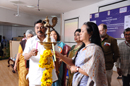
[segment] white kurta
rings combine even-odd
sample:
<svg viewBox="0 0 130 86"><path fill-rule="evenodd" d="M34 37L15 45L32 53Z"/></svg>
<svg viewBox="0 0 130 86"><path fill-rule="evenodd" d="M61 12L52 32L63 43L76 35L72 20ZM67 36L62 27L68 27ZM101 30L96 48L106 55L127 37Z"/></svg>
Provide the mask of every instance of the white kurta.
<svg viewBox="0 0 130 86"><path fill-rule="evenodd" d="M39 64L40 56L40 55L44 53L42 52L46 49L42 46L44 45L41 45L39 42L37 47L38 51L37 56L33 56L28 60L30 60L29 65L29 74L28 72L29 82L31 84L40 85L41 84L41 80L43 72L45 69L46 68L40 68L38 64ZM29 39L26 43L25 49L24 50L23 55L24 57L25 53L29 53L33 48L36 49L37 42L40 41L37 37L37 35ZM53 81L56 81L58 79L56 75L55 70L53 70L53 75L52 73L53 77L52 75ZM55 46L55 50L59 51L58 50L58 46ZM55 40L51 38L51 41L55 42ZM45 39L42 41L44 42L47 40Z"/></svg>

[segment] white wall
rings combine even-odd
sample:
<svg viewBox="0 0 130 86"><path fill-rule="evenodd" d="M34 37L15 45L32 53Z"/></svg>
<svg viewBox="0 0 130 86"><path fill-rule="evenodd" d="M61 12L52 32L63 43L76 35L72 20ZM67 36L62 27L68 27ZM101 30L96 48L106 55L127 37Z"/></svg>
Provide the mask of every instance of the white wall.
<svg viewBox="0 0 130 86"><path fill-rule="evenodd" d="M61 27L61 18L58 18L56 26L54 28L60 35ZM52 19L53 18L49 18L49 22L52 26L52 21L51 23Z"/></svg>
<svg viewBox="0 0 130 86"><path fill-rule="evenodd" d="M35 22L40 19L43 19L44 21L45 17L34 16L29 14L23 13L20 12L20 16L17 17L13 14L17 14L15 13L17 12L9 9L1 8L0 6L0 22L4 22L6 24L4 25L0 25L0 35L5 36L7 40L9 40L13 37L23 36L23 33L25 33L27 29L32 29L34 32L34 22ZM60 17L59 19L58 17L58 22L56 26L54 27L58 32L59 33L60 33L61 21ZM19 28L17 25L17 27L10 25L10 26L8 25L7 27L6 22L8 23L15 24L19 24L20 26ZM51 22L52 18L49 18L50 22L51 25Z"/></svg>
<svg viewBox="0 0 130 86"><path fill-rule="evenodd" d="M31 15L29 14L21 13L20 11L20 16L16 17L16 15L15 17L16 11L11 10L3 8L0 7L0 22L6 22L18 24L22 25L33 26L34 22L39 19L40 19L40 17Z"/></svg>
<svg viewBox="0 0 130 86"><path fill-rule="evenodd" d="M27 31L25 30L32 29L34 32L34 27L15 27L2 25L0 27L0 35L2 35L2 37L5 36L7 40L11 40L13 36L14 37L23 36L23 32L24 33Z"/></svg>
<svg viewBox="0 0 130 86"><path fill-rule="evenodd" d="M12 27L12 37L24 36L23 35L24 32L25 34L27 30L30 29L34 31L34 27Z"/></svg>
<svg viewBox="0 0 130 86"><path fill-rule="evenodd" d="M7 38L5 39L10 40L12 37L12 33L11 35L12 31L12 27L10 26L3 26L3 35Z"/></svg>
<svg viewBox="0 0 130 86"><path fill-rule="evenodd" d="M1 24L0 29L0 34L2 37L2 39L4 35L8 41L9 40L10 40L12 36L11 32L12 34L12 27L10 26L2 26Z"/></svg>

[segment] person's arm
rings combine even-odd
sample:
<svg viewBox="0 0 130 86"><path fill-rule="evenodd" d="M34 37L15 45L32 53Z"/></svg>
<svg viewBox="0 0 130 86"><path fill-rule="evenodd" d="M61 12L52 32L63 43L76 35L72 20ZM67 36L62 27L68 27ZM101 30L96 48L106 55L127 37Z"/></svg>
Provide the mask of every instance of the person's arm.
<svg viewBox="0 0 130 86"><path fill-rule="evenodd" d="M56 54L56 58L62 59L62 61L71 66L74 65L73 62L73 60L72 59L67 57L56 51L55 54Z"/></svg>
<svg viewBox="0 0 130 86"><path fill-rule="evenodd" d="M30 39L28 39L26 43L25 48L23 54L25 60L27 60L31 58L32 56L36 56L38 51L37 49L32 49L31 43L32 45L32 40Z"/></svg>
<svg viewBox="0 0 130 86"><path fill-rule="evenodd" d="M57 76L58 76L59 72L59 59L57 57L54 65L55 65L55 68Z"/></svg>
<svg viewBox="0 0 130 86"><path fill-rule="evenodd" d="M57 57L54 65L55 65L55 68L57 76L58 76L59 72L59 67L60 63L59 65L59 59ZM59 51L59 49L57 45L57 43L54 47L55 52L56 51ZM55 41L52 37L53 41L54 43Z"/></svg>
<svg viewBox="0 0 130 86"><path fill-rule="evenodd" d="M115 38L112 42L112 50L114 55L113 58L114 62L116 62L119 57L120 57L118 45L117 44L117 40Z"/></svg>
<svg viewBox="0 0 130 86"><path fill-rule="evenodd" d="M32 56L36 56L38 54L35 54L39 51L36 49L32 49L29 53L25 53L24 55L24 59L27 60L31 58Z"/></svg>
<svg viewBox="0 0 130 86"><path fill-rule="evenodd" d="M68 65L67 64L67 69L70 70L70 66Z"/></svg>
<svg viewBox="0 0 130 86"><path fill-rule="evenodd" d="M30 52L29 53L25 53L24 55L24 59L27 60L29 60L32 56Z"/></svg>
<svg viewBox="0 0 130 86"><path fill-rule="evenodd" d="M120 69L121 59L122 58L120 58L122 54L121 55L122 51L122 47L120 43L119 46L120 57L118 58L115 66L117 67L117 72L120 77L122 74L122 70Z"/></svg>
<svg viewBox="0 0 130 86"><path fill-rule="evenodd" d="M18 53L15 61L14 70L16 73L17 65L17 64L19 60L19 58L21 54L19 53Z"/></svg>
<svg viewBox="0 0 130 86"><path fill-rule="evenodd" d="M118 75L121 76L122 75L122 71L119 66L120 62L120 58L119 58L116 63L117 71Z"/></svg>
<svg viewBox="0 0 130 86"><path fill-rule="evenodd" d="M85 71L78 67L74 65L70 67L71 73L79 72L80 73L84 75L88 76L88 75Z"/></svg>
<svg viewBox="0 0 130 86"><path fill-rule="evenodd" d="M15 72L17 68L17 64L19 60L19 58L22 52L23 52L22 49L21 45L19 43L18 53L16 57L14 68L14 70Z"/></svg>
<svg viewBox="0 0 130 86"><path fill-rule="evenodd" d="M75 72L79 72L87 76L89 75L85 72L85 71L80 68L79 69L78 71L77 70L78 66L77 68L73 63L73 60L72 59L65 56L56 51L56 57L60 59L63 59L61 60L67 64L67 65L71 66L70 69L73 74Z"/></svg>
<svg viewBox="0 0 130 86"><path fill-rule="evenodd" d="M69 50L67 54L69 58L70 51L74 49L75 47L75 45L73 45L70 50ZM67 69L70 70L70 66L68 65L67 64Z"/></svg>

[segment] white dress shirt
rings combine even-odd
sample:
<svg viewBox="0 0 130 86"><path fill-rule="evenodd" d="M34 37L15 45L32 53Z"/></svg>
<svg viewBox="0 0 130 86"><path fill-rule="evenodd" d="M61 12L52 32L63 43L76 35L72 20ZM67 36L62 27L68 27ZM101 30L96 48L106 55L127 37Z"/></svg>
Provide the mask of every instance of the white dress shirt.
<svg viewBox="0 0 130 86"><path fill-rule="evenodd" d="M24 57L25 53L29 53L33 48L36 49L36 45L38 50L37 56L33 56L28 60L30 60L29 65L29 71L28 75L29 79L29 83L37 85L40 85L41 83L41 79L43 74L43 70L44 72L45 68L40 68L38 64L39 64L40 56L41 54L42 56L43 52L45 49L39 42L40 41L37 36L37 35L29 39L26 43L25 49L24 50L23 55ZM53 81L56 81L58 79L56 75L54 68L53 70L53 74L52 72L53 77L52 75ZM58 46L55 46L55 50L58 51ZM52 38L51 37L51 41L55 42L56 41ZM43 41L44 43L46 41L46 37ZM38 46L37 45L38 42Z"/></svg>

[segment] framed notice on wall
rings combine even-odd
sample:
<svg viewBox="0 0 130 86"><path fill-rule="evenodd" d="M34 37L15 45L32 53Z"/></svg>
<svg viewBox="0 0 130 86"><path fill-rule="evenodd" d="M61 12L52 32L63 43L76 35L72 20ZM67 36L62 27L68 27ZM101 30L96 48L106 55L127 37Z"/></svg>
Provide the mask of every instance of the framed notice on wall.
<svg viewBox="0 0 130 86"><path fill-rule="evenodd" d="M67 42L75 42L74 39L74 33L77 28L78 28L78 24L79 18L78 17L74 18L65 20L64 29L64 41Z"/></svg>
<svg viewBox="0 0 130 86"><path fill-rule="evenodd" d="M90 21L94 22L98 25L102 23L106 24L108 28L107 27L108 31L107 29L107 34L115 38L124 38L123 32L124 30L125 29L129 27L130 27L130 6L124 6L126 7L122 7L114 9L101 12L92 14L90 14Z"/></svg>

